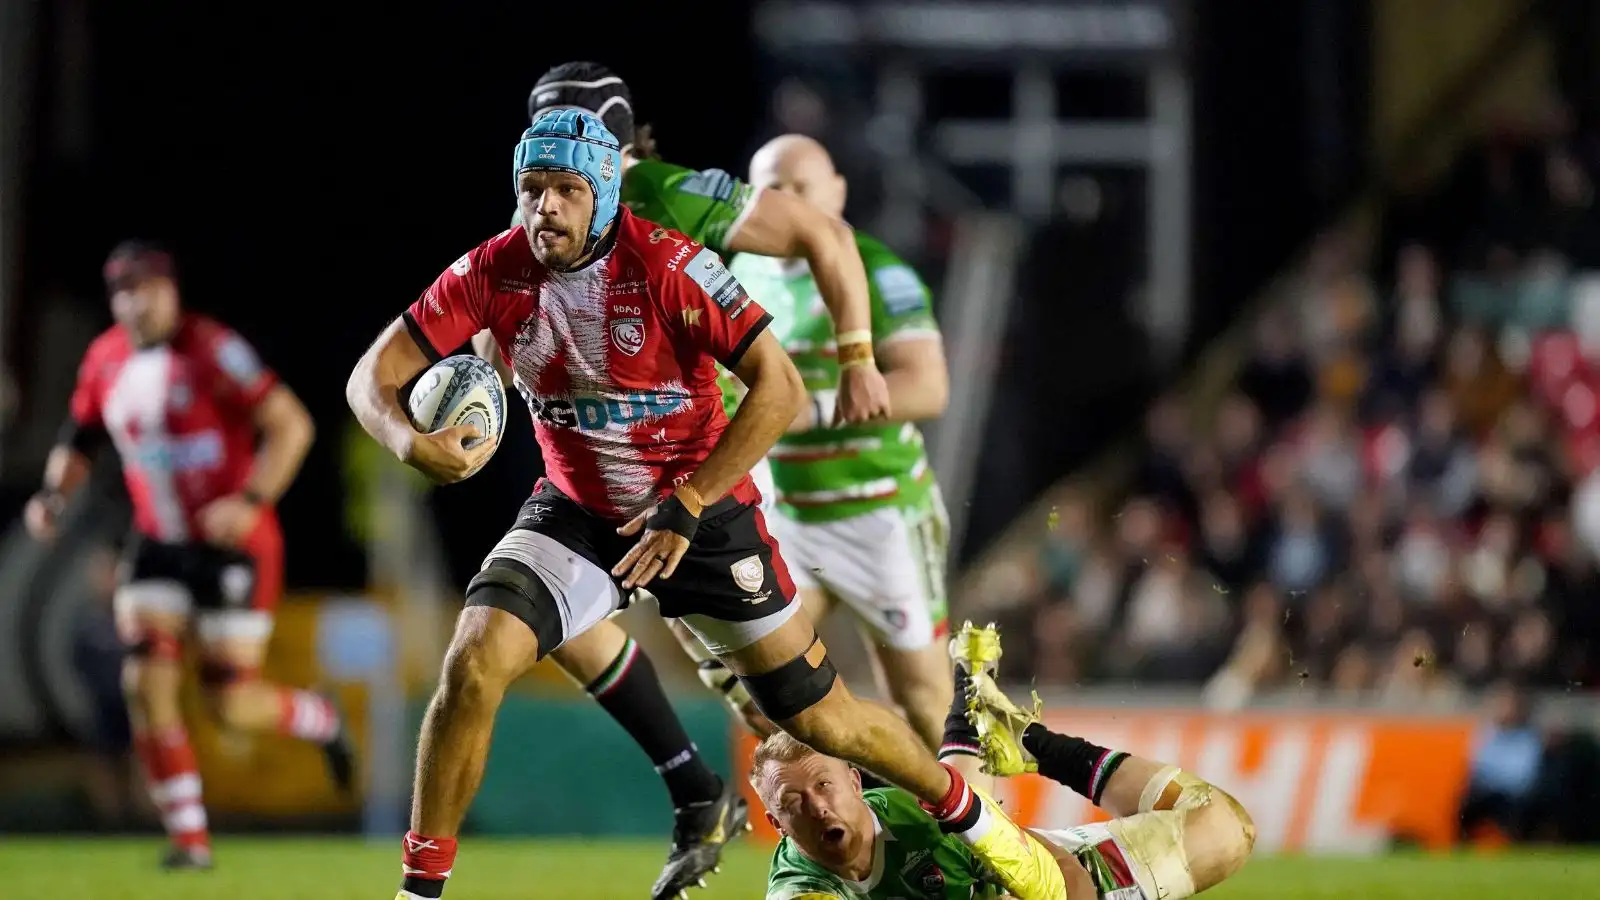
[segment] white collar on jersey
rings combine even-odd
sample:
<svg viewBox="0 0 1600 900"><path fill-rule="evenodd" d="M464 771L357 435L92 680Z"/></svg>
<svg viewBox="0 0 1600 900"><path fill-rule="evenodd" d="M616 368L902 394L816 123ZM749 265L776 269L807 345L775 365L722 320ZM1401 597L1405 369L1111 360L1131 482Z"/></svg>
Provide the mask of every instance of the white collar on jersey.
<svg viewBox="0 0 1600 900"><path fill-rule="evenodd" d="M858 882L840 877L851 889L863 895L869 893L877 887L884 874L886 854L884 844L894 839L893 833L884 828L876 812L873 810L874 840L872 869L867 879Z"/></svg>

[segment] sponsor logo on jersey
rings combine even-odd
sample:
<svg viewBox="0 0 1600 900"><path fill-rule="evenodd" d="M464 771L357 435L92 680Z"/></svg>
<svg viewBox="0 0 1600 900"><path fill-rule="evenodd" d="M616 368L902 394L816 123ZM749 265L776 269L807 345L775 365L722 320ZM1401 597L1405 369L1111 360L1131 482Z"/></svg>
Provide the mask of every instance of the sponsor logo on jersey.
<svg viewBox="0 0 1600 900"><path fill-rule="evenodd" d="M633 295L644 293L648 287L648 282L644 280L632 280L608 284L607 289L608 296Z"/></svg>
<svg viewBox="0 0 1600 900"><path fill-rule="evenodd" d="M927 305L922 282L913 270L903 264L878 268L872 275L873 284L878 289L886 311L893 316L904 315L926 309Z"/></svg>
<svg viewBox="0 0 1600 900"><path fill-rule="evenodd" d="M751 303L751 300L747 295L744 300L728 314L730 320L737 319Z"/></svg>
<svg viewBox="0 0 1600 900"><path fill-rule="evenodd" d="M664 240L672 241L676 245L681 245L685 242L685 238L675 237L666 228L656 228L650 233L649 237L650 243L655 244L659 243Z"/></svg>
<svg viewBox="0 0 1600 900"><path fill-rule="evenodd" d="M426 309L437 317L443 317L444 313L442 305L431 288L425 292L423 300Z"/></svg>
<svg viewBox="0 0 1600 900"><path fill-rule="evenodd" d="M695 248L696 244L689 242L679 242L683 243L669 260L667 268L672 271L678 271L686 256Z"/></svg>
<svg viewBox="0 0 1600 900"><path fill-rule="evenodd" d="M456 260L451 266L450 271L454 274L459 277L467 275L471 269L471 263L470 254L465 254Z"/></svg>
<svg viewBox="0 0 1600 900"><path fill-rule="evenodd" d="M213 469L221 465L224 457L223 442L220 431L209 430L183 437L140 440L131 436L132 446L123 456L140 469L147 471L187 472Z"/></svg>
<svg viewBox="0 0 1600 900"><path fill-rule="evenodd" d="M678 184L677 189L680 193L708 197L718 201L728 201L740 183L724 170L712 168L697 172L685 178Z"/></svg>
<svg viewBox="0 0 1600 900"><path fill-rule="evenodd" d="M694 282L724 310L746 295L742 288L715 252L708 248L702 248L684 270Z"/></svg>
<svg viewBox="0 0 1600 900"><path fill-rule="evenodd" d="M624 428L636 423L668 416L687 408L691 402L686 395L655 392L639 392L611 398L583 397L555 397L541 398L525 391L524 395L534 419L551 427L572 428L581 431L600 431L612 426Z"/></svg>
<svg viewBox="0 0 1600 900"><path fill-rule="evenodd" d="M748 302L748 296L741 284L730 276L713 297L714 302L721 308L725 310L734 305L739 304L738 308L742 310L744 304Z"/></svg>
<svg viewBox="0 0 1600 900"><path fill-rule="evenodd" d="M502 279L498 285L498 291L506 293L514 293L531 296L535 294L537 286L530 281L519 279Z"/></svg>
<svg viewBox="0 0 1600 900"><path fill-rule="evenodd" d="M243 564L227 565L221 572L220 583L224 604L233 607L249 605L255 582L255 573L251 566Z"/></svg>
<svg viewBox="0 0 1600 900"><path fill-rule="evenodd" d="M759 556L753 555L739 560L730 565L730 569L732 577L735 583L741 590L751 593L760 592L765 579L765 568Z"/></svg>
<svg viewBox="0 0 1600 900"><path fill-rule="evenodd" d="M265 372L253 349L238 335L230 335L219 344L216 351L216 360L222 371L240 384L248 386L256 382Z"/></svg>
<svg viewBox="0 0 1600 900"><path fill-rule="evenodd" d="M644 319L637 317L626 317L612 320L610 324L610 333L613 344L618 350L629 356L636 356L643 347L645 340Z"/></svg>

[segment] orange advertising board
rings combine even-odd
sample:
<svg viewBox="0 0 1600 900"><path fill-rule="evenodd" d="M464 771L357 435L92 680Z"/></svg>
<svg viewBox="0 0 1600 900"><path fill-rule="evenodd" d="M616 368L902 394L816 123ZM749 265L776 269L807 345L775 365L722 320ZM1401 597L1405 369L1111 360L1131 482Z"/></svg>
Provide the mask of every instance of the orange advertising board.
<svg viewBox="0 0 1600 900"><path fill-rule="evenodd" d="M1176 764L1230 792L1249 810L1258 829L1258 852L1369 853L1380 851L1392 837L1405 837L1435 849L1456 841L1456 810L1466 779L1476 722L1470 718L1283 711L1228 714L1153 709L1132 711L1094 710L1047 712L1046 724L1054 730L1078 735L1101 745ZM1071 790L1036 775L1001 781L994 793L1021 825L1057 828L1106 819L1106 815ZM741 734L735 755L741 773L747 771L755 740ZM756 832L771 841L777 838L766 821L759 821ZM754 808L760 801L749 793Z"/></svg>

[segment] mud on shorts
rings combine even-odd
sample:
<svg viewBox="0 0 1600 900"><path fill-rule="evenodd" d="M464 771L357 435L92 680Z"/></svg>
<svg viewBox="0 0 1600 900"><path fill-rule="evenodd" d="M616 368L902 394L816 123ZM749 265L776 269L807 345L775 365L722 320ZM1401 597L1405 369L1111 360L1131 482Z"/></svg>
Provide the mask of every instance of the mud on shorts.
<svg viewBox="0 0 1600 900"><path fill-rule="evenodd" d="M657 597L662 617L681 619L712 652L720 655L745 648L774 632L799 610L795 587L761 511L730 496L706 508L690 547L670 579L655 578L647 587ZM482 568L505 564L539 579L555 599L561 621L562 641L572 639L627 604L626 596L609 570L637 543L638 536L625 537L615 532L623 522L594 515L543 479L523 505L512 528L488 555ZM541 646L541 655L556 649Z"/></svg>

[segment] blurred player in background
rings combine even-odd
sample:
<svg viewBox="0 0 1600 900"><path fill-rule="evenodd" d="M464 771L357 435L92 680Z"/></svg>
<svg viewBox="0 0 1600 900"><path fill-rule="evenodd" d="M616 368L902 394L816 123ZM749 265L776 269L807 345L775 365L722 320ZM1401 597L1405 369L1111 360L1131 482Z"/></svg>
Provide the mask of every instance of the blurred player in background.
<svg viewBox="0 0 1600 900"><path fill-rule="evenodd" d="M1179 900L1214 886L1237 872L1249 858L1256 837L1253 821L1233 797L1177 768L1048 731L1036 716L1013 705L992 681L1001 646L994 628L976 629L968 623L949 644L960 693L950 705L942 756L962 770L975 788L990 783L980 771L1003 777L1035 771L1076 791L1118 818L1105 823L1031 834L1052 849L1056 876L1010 887L1010 896L1031 900ZM766 900L847 900L851 898L992 898L1006 895L961 842L951 838L911 797L896 789L862 790L857 772L779 732L766 739L756 750L750 778L782 839L771 864Z"/></svg>
<svg viewBox="0 0 1600 900"><path fill-rule="evenodd" d="M874 365L872 294L849 230L838 218L840 211L808 205L782 192L754 189L718 170L697 172L656 159L647 128L635 128L630 91L621 78L597 63L571 62L553 68L540 77L529 99L530 120L559 106L582 109L602 120L623 145L622 203L639 216L671 227L717 251L802 258L819 273L813 284L841 339L828 330L828 342L845 348L828 417L856 423L880 419L887 413L888 387ZM665 781L676 812L669 859L652 892L657 900L675 895L717 867L724 843L745 829L748 812L735 784L725 783L706 765L667 701L651 661L621 628L608 620L562 646L551 657L601 705L645 751ZM476 352L495 363L509 385L512 373L492 336L486 331L473 338ZM948 694L935 700L934 739ZM738 683L726 669L718 667L715 676ZM772 492L765 478L758 483L766 496ZM945 671L941 653L936 670Z"/></svg>
<svg viewBox="0 0 1600 900"><path fill-rule="evenodd" d="M939 747L953 686L945 650L947 515L915 422L942 415L948 396L948 377L940 333L925 285L915 271L878 240L854 230L854 245L867 270L871 304L871 337L891 394L888 420L837 426L834 416L839 369L829 311L816 301L817 287L806 260L738 255L729 267L774 319L772 329L801 372L811 401L769 455L777 512L772 522L814 622L841 603L854 613L870 648L882 688L933 750ZM832 217L843 216L847 186L824 147L804 135L783 135L764 145L751 160L750 184L760 191L790 193ZM680 627L673 630L699 663L702 678L718 690L760 735L773 730L726 670ZM735 379L724 377L724 393L731 413L741 391Z"/></svg>
<svg viewBox="0 0 1600 900"><path fill-rule="evenodd" d="M119 632L128 647L123 676L137 754L172 845L164 863L170 868L208 868L211 863L208 828L196 760L179 710L183 641L192 633L197 638L202 686L211 709L226 728L281 734L321 745L340 789L352 787L353 759L338 712L328 698L259 679L282 581L283 538L272 506L291 484L313 439L313 423L297 396L260 362L250 345L223 324L182 310L172 256L154 245L130 241L114 249L103 270L116 323L91 344L82 360L64 434L48 456L43 489L26 506L26 523L35 538L50 540L65 504L84 482L94 457L108 442L117 449L134 509L134 534L126 551L113 603Z"/></svg>
<svg viewBox="0 0 1600 900"><path fill-rule="evenodd" d="M652 587L665 617L680 617L738 674L765 715L804 741L905 786L1005 884L1024 884L1052 861L1047 851L971 790L957 770L940 765L901 718L848 692L795 599L794 587L757 505L759 495L748 473L799 413L805 394L798 372L767 328L771 318L741 288L712 250L620 208L621 147L597 117L563 108L542 114L518 144L514 170L524 227L500 233L456 261L363 355L347 384L347 399L364 428L398 457L439 481L456 481L477 470L494 447L469 426L419 435L400 403L401 389L443 353L488 328L510 357L545 459L547 475L473 581L420 736L412 828L405 837L402 897L439 897L455 863L457 831L482 778L495 712L508 685L538 660L621 608L633 587ZM723 410L714 361L735 372L750 390L730 423Z"/></svg>

